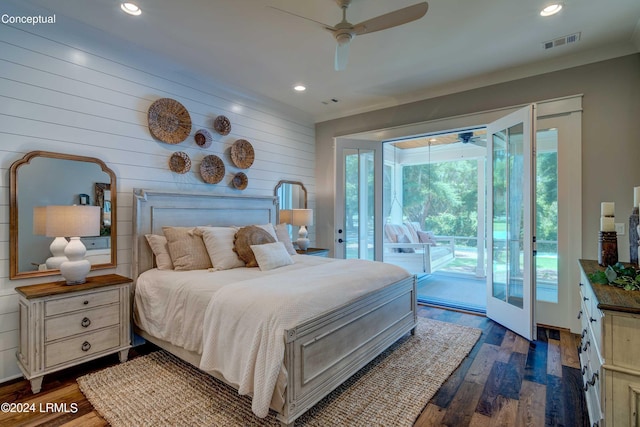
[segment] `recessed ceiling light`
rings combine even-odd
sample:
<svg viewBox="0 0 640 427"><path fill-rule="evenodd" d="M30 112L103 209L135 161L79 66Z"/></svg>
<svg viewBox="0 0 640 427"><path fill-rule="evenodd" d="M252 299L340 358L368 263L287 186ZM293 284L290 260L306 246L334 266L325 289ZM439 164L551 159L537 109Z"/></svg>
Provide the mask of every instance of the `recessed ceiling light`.
<svg viewBox="0 0 640 427"><path fill-rule="evenodd" d="M141 14L141 10L136 4L127 2L121 4L121 9L126 13L131 15L138 16Z"/></svg>
<svg viewBox="0 0 640 427"><path fill-rule="evenodd" d="M559 12L563 7L564 6L560 3L555 3L557 4L551 4L545 7L540 13L540 15L545 17L553 15Z"/></svg>
<svg viewBox="0 0 640 427"><path fill-rule="evenodd" d="M295 91L302 92L306 90L306 87L304 85L298 84L299 85L295 85L294 88Z"/></svg>

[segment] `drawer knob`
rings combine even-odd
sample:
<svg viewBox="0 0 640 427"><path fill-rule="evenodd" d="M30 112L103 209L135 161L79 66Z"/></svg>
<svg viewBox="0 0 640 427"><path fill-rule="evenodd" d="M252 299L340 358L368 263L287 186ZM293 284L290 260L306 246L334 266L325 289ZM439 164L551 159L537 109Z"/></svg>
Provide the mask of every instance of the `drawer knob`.
<svg viewBox="0 0 640 427"><path fill-rule="evenodd" d="M91 346L91 344L87 341L85 341L82 345L81 349L85 352L90 350Z"/></svg>
<svg viewBox="0 0 640 427"><path fill-rule="evenodd" d="M583 351L586 351L590 345L590 341L587 341L584 346L583 349Z"/></svg>
<svg viewBox="0 0 640 427"><path fill-rule="evenodd" d="M90 318L84 317L81 322L81 326L86 328L86 327L90 326L91 322Z"/></svg>
<svg viewBox="0 0 640 427"><path fill-rule="evenodd" d="M88 302L90 301L87 300L83 301L84 306L85 305L88 305L90 303Z"/></svg>
<svg viewBox="0 0 640 427"><path fill-rule="evenodd" d="M581 338L584 338L587 334L587 330L588 329L584 328L581 335Z"/></svg>
<svg viewBox="0 0 640 427"><path fill-rule="evenodd" d="M589 321L591 322L595 322L598 320L593 318L594 317L590 317Z"/></svg>
<svg viewBox="0 0 640 427"><path fill-rule="evenodd" d="M583 313L582 310L580 310L577 316L578 319L581 319Z"/></svg>
<svg viewBox="0 0 640 427"><path fill-rule="evenodd" d="M583 297L583 301L587 301L590 299L587 297Z"/></svg>

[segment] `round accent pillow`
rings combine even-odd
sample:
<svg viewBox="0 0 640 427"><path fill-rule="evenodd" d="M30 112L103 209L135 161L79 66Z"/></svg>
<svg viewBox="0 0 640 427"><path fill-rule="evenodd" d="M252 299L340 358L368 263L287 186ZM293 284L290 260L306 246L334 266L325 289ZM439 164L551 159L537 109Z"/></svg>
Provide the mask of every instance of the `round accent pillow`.
<svg viewBox="0 0 640 427"><path fill-rule="evenodd" d="M277 242L270 233L259 227L254 225L241 228L236 232L234 242L234 250L240 259L244 261L247 267L257 267L258 265L254 253L250 246Z"/></svg>

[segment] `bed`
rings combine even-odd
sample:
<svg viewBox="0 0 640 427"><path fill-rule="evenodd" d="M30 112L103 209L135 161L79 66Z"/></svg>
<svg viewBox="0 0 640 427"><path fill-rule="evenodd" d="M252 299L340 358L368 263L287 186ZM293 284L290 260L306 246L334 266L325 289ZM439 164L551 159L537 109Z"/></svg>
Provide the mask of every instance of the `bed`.
<svg viewBox="0 0 640 427"><path fill-rule="evenodd" d="M134 227L132 271L135 282L134 328L138 335L238 389L240 393L253 395L253 412L264 417L264 407L273 409L282 425L292 425L297 418L405 334L415 333L416 319L416 277L394 266L358 260L335 260L304 255L293 255L294 264L265 272L255 268L240 268L222 271L161 272L155 267L153 254L145 238L145 234L162 234L162 227L239 226L274 223L277 205L275 198L200 194L172 193L135 189L133 209ZM235 370L232 359L244 358L258 361L251 372L253 380L246 382L247 372ZM251 337L273 335L277 337L263 346L240 345L244 335ZM258 316L263 307L280 307L264 322ZM243 329L234 329L238 321L234 318L258 318ZM264 323L276 325L265 335ZM213 279L221 281L220 288L209 284ZM245 293L249 290L256 293L250 300ZM202 332L191 326L193 322L201 326ZM297 290L308 283L303 295ZM264 371L266 380L254 373ZM158 313L166 314L163 324ZM203 291L211 298L194 293ZM356 276L367 278L359 283ZM250 314L233 314L243 310ZM273 303L263 303L271 298Z"/></svg>

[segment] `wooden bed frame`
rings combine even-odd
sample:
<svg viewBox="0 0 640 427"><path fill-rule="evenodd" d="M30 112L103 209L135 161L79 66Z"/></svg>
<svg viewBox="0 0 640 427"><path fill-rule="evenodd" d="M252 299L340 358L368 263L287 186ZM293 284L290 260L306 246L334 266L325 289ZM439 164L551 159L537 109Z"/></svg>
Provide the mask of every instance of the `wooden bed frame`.
<svg viewBox="0 0 640 427"><path fill-rule="evenodd" d="M287 382L282 408L274 408L282 425L292 426L296 419L405 334L414 333L417 321L416 304L416 279L412 276L321 315L284 332ZM145 239L145 234L162 234L162 226L190 226L205 225L218 226L262 224L275 222L277 205L275 197L257 197L199 194L172 193L135 189L133 209L134 231L132 274L135 280L138 275L154 266L153 255ZM136 332L142 337L197 367L201 356L175 346L136 328ZM219 375L213 375L223 381Z"/></svg>

